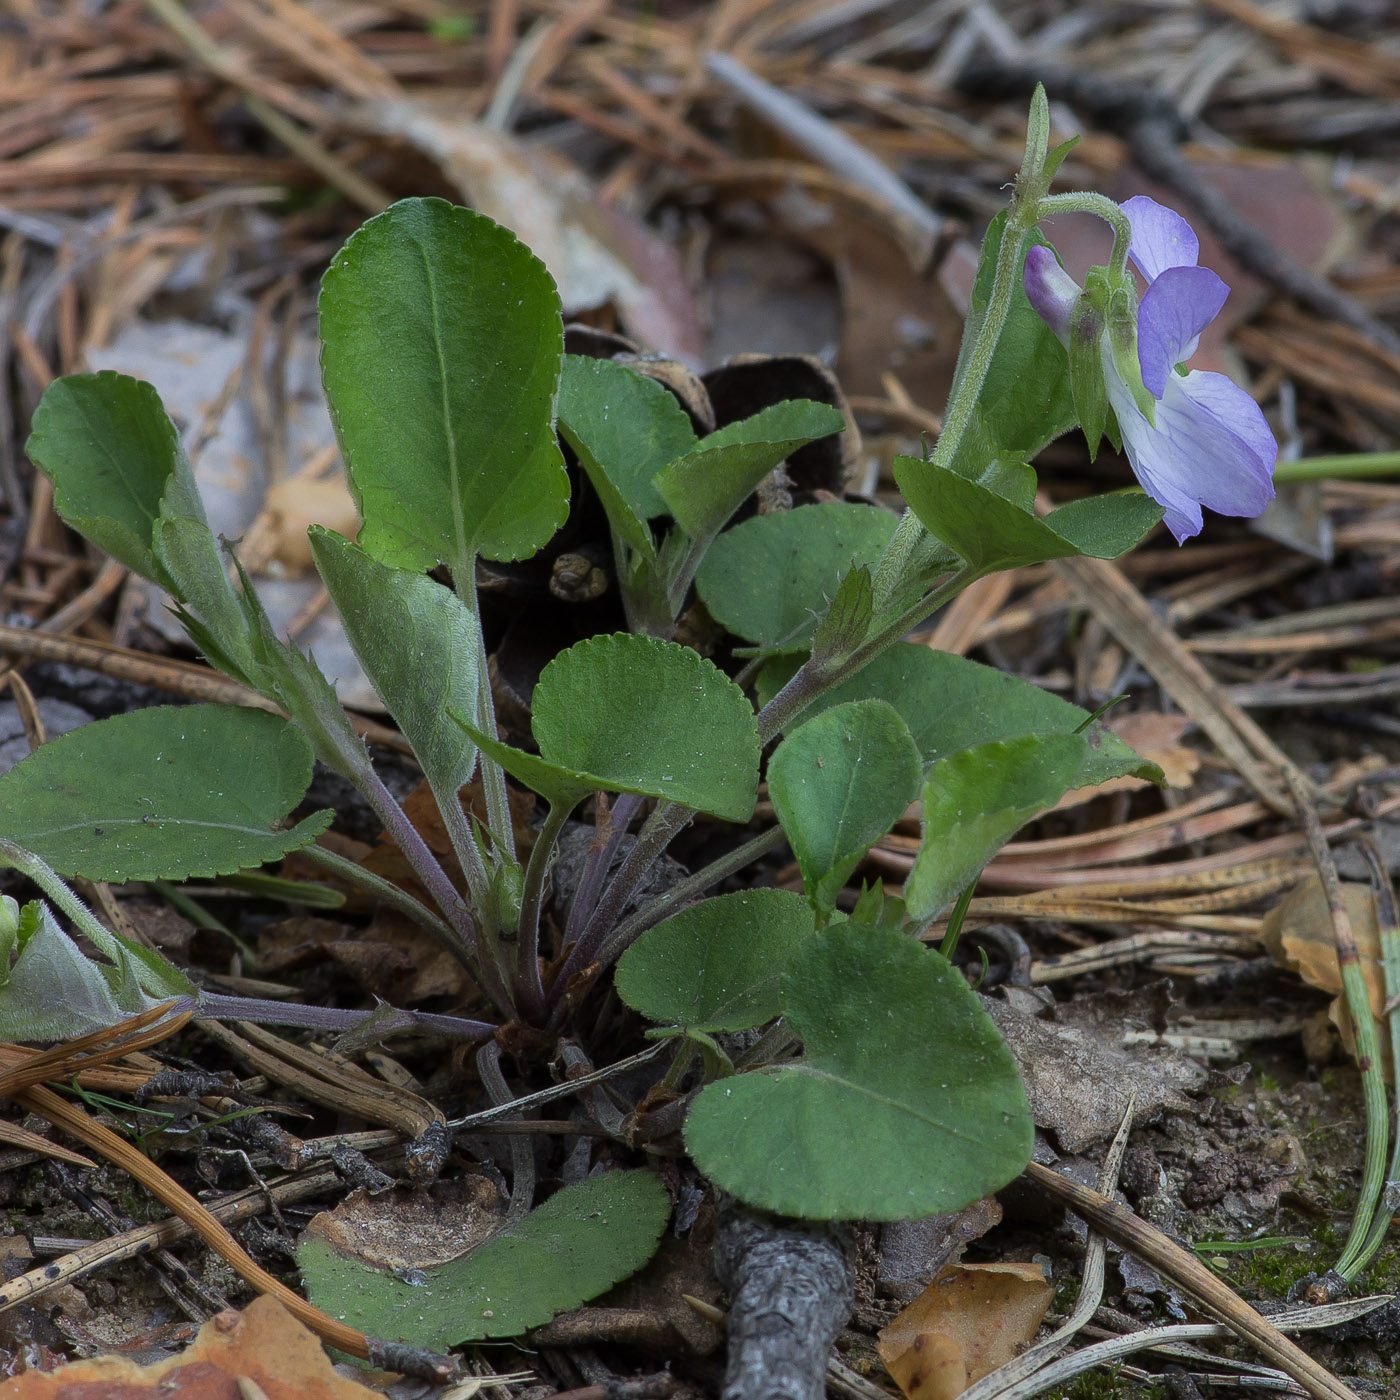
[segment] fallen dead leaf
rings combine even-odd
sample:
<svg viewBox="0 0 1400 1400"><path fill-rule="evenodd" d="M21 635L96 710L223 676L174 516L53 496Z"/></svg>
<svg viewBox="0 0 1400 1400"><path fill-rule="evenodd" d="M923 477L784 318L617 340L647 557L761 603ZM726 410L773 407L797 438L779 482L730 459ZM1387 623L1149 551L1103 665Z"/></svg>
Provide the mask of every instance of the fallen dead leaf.
<svg viewBox="0 0 1400 1400"><path fill-rule="evenodd" d="M1055 1291L1038 1263L998 1263L950 1266L877 1337L882 1360L909 1400L952 1400L974 1382L1012 1359L1033 1339Z"/></svg>
<svg viewBox="0 0 1400 1400"><path fill-rule="evenodd" d="M357 1258L371 1267L386 1271L429 1269L469 1253L498 1229L504 1220L504 1205L494 1185L484 1176L470 1175L457 1182L437 1182L425 1190L400 1188L373 1196L360 1189L351 1193L341 1204L312 1218L306 1232L325 1238L341 1255Z"/></svg>
<svg viewBox="0 0 1400 1400"><path fill-rule="evenodd" d="M621 211L598 201L583 173L560 156L472 120L460 107L417 99L376 100L357 109L350 120L359 128L408 142L439 166L467 203L523 237L556 279L566 316L614 304L626 329L647 347L697 365L703 357L703 337L682 259L675 249Z"/></svg>
<svg viewBox="0 0 1400 1400"><path fill-rule="evenodd" d="M101 1357L58 1368L52 1372L30 1371L0 1382L0 1400L142 1400L146 1396L167 1400L248 1400L248 1396L266 1396L266 1400L380 1400L376 1392L337 1374L317 1338L270 1296L261 1296L241 1312L220 1312L202 1327L195 1341L182 1353L145 1367L119 1356Z"/></svg>
<svg viewBox="0 0 1400 1400"><path fill-rule="evenodd" d="M1062 1149L1073 1154L1113 1137L1132 1100L1134 1127L1152 1121L1165 1109L1188 1113L1192 1106L1186 1095L1201 1088L1207 1077L1205 1069L1175 1051L1144 1052L1140 1046L1129 1052L1122 1049L1125 1030L1123 1024L1061 1025L1046 1021L994 998L983 998L983 1003L1004 1036L1023 1074L1034 1123L1054 1133Z"/></svg>
<svg viewBox="0 0 1400 1400"><path fill-rule="evenodd" d="M1355 1053L1334 938L1332 921L1320 880L1315 874L1297 885L1262 921L1260 936L1277 965L1296 972L1308 985L1335 996L1327 1012L1349 1054ZM1370 886L1345 881L1341 887L1373 1015L1380 1023L1386 998L1377 909ZM1387 1078L1393 1080L1388 1038L1378 1024L1378 1036Z"/></svg>

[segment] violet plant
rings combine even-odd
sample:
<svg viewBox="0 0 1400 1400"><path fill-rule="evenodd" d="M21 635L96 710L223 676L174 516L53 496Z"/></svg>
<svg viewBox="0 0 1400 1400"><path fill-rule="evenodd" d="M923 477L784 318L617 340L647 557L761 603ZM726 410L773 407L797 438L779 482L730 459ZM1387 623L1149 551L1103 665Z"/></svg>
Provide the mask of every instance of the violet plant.
<svg viewBox="0 0 1400 1400"><path fill-rule="evenodd" d="M630 365L564 355L559 300L546 269L507 230L442 200L406 200L363 225L329 267L319 298L324 380L363 523L356 542L313 528L314 559L360 661L415 753L450 835L456 871L445 869L392 798L315 662L275 635L253 589L211 534L177 435L149 385L109 373L58 380L39 406L29 447L69 525L169 593L201 652L287 716L221 706L165 707L94 723L48 744L0 779L0 859L33 878L47 898L0 916L0 1033L9 1038L71 1036L173 995L198 1012L340 1031L358 1044L408 1029L480 1042L482 1084L506 1100L495 1035L508 1022L556 1038L605 979L656 1028L658 1072L676 1111L635 1117L624 1136L631 1147L684 1130L685 1149L716 1185L754 1206L802 1217L891 1219L954 1210L1012 1180L1029 1158L1033 1125L1015 1063L975 992L928 939L954 905L947 952L978 872L1019 826L1070 790L1126 773L1161 776L1087 713L1017 678L901 639L971 582L998 570L1076 555L1117 558L1165 517L1178 540L1201 526L1200 507L1255 514L1271 494L1272 440L1253 401L1218 376L1178 370L1222 298L1183 220L1147 202L1048 192L1070 143L1049 151L1046 103L1037 93L1011 208L988 231L944 430L929 456L894 463L906 513L840 501L729 522L766 476L800 446L845 427L825 404L788 401L702 437L667 388ZM372 1014L226 998L103 927L64 882L231 875L296 850L397 905L463 959L491 1006L475 1020L382 1007ZM666 1195L645 1170L563 1191L527 1217L534 1170L523 1155L508 1229L482 1252L423 1281L377 1276L310 1239L301 1259L315 1301L370 1331L437 1347L522 1331L644 1263L666 1219ZM606 514L627 630L581 640L546 664L531 698L532 750L500 739L476 590L478 561L524 560L544 548L569 516L572 479L562 445ZM330 812L283 824L308 784L313 756L351 781L404 852L430 905L320 849ZM1075 425L1122 442L1146 492L1091 497L1036 515L1033 454ZM1069 207L1101 213L1115 228L1114 256L1079 289L1040 238L1038 220ZM866 853L918 799L924 834L902 897L842 894ZM634 908L640 883L697 814L733 827L727 853ZM551 906L550 872L566 822L599 793L613 801L568 907ZM740 645L735 676L675 639L678 616L695 597ZM704 897L786 843L801 869L803 893L762 888ZM539 797L545 815L527 859L518 854L506 779ZM530 1269L531 1253L563 1238L588 1268ZM485 819L469 818L457 794L477 774ZM85 959L52 913L51 902L106 962ZM761 777L777 821L752 829ZM1140 304L1126 265L1131 256L1151 283Z"/></svg>

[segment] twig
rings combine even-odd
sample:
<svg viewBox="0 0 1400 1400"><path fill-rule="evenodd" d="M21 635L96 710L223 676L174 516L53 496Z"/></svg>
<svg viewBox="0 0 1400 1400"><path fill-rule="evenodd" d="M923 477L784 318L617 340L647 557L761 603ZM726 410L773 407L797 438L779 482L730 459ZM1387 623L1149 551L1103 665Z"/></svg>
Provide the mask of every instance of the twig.
<svg viewBox="0 0 1400 1400"><path fill-rule="evenodd" d="M822 1400L828 1355L853 1303L854 1278L846 1242L829 1231L773 1222L726 1205L721 1208L714 1241L716 1269L734 1299L728 1319L729 1347L723 1400Z"/></svg>

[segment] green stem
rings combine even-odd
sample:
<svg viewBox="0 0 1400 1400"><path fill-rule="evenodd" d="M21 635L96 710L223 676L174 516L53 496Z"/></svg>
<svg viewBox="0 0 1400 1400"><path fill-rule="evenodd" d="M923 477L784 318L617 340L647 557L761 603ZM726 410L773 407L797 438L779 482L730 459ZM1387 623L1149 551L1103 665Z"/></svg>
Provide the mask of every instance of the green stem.
<svg viewBox="0 0 1400 1400"><path fill-rule="evenodd" d="M1081 212L1094 214L1110 224L1114 233L1114 242L1108 266L1110 282L1117 286L1127 276L1127 264L1132 235L1131 224L1120 205L1101 194L1087 191L1073 191L1042 198L1038 204L1035 222L1062 212Z"/></svg>
<svg viewBox="0 0 1400 1400"><path fill-rule="evenodd" d="M473 902L479 922L484 921L493 906L490 897L490 883L484 860L457 792L444 790L436 783L429 779L434 798Z"/></svg>
<svg viewBox="0 0 1400 1400"><path fill-rule="evenodd" d="M1395 893L1385 864L1371 839L1367 837L1360 841L1361 851L1371 869L1373 887L1375 892L1386 1000L1391 1009L1386 1016L1393 1066L1400 1065L1400 1014L1395 1007L1395 999L1400 993L1400 917L1397 913ZM1391 1223L1400 1207L1400 1092L1397 1092L1390 1159L1374 1216L1365 1237L1344 1269L1340 1262L1336 1271L1352 1283L1369 1264L1386 1238Z"/></svg>
<svg viewBox="0 0 1400 1400"><path fill-rule="evenodd" d="M1280 461L1275 467L1273 478L1276 484L1332 479L1342 480L1392 476L1400 473L1400 452L1357 453L1303 458L1293 461Z"/></svg>
<svg viewBox="0 0 1400 1400"><path fill-rule="evenodd" d="M469 557L453 568L453 582L457 593L473 618L473 643L476 653L478 688L476 712L478 730L489 736L496 734L496 719L490 686L489 663L482 630L475 576L475 558ZM487 824L495 844L498 857L514 863L516 856L513 827L506 790L504 769L484 752L479 752L480 770L487 811Z"/></svg>
<svg viewBox="0 0 1400 1400"><path fill-rule="evenodd" d="M936 609L948 602L979 576L978 571L964 567L931 592L887 622L848 657L838 663L807 661L758 714L758 725L761 742L767 743L823 693L856 673Z"/></svg>
<svg viewBox="0 0 1400 1400"><path fill-rule="evenodd" d="M975 877L965 888L959 896L950 915L945 935L939 950L943 957L951 960L958 944L966 914L979 881Z"/></svg>

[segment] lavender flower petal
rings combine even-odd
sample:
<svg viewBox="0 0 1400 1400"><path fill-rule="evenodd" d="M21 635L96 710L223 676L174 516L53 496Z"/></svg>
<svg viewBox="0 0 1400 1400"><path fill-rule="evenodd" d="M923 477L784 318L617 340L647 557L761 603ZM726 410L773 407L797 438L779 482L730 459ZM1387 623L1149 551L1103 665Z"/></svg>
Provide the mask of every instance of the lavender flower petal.
<svg viewBox="0 0 1400 1400"><path fill-rule="evenodd" d="M1205 268L1183 266L1165 269L1149 286L1139 304L1138 327L1139 361L1145 386L1154 397L1160 398L1174 366L1189 359L1197 347L1200 333L1217 316L1229 293L1229 288L1215 273Z"/></svg>
<svg viewBox="0 0 1400 1400"><path fill-rule="evenodd" d="M1150 284L1168 268L1195 266L1199 258L1199 241L1190 225L1183 217L1147 196L1139 195L1126 200L1120 207L1128 217L1132 232L1129 256Z"/></svg>
<svg viewBox="0 0 1400 1400"><path fill-rule="evenodd" d="M1032 306L1064 345L1068 343L1072 311L1082 289L1060 265L1052 249L1042 245L1033 245L1027 250L1023 275L1023 288Z"/></svg>
<svg viewBox="0 0 1400 1400"><path fill-rule="evenodd" d="M1125 384L1114 375L1106 374L1108 394L1132 468L1147 494L1164 507L1166 524L1179 543L1202 529L1202 506L1224 515L1257 516L1274 496L1272 474L1278 450L1264 417L1252 398L1224 375L1195 370L1184 377L1170 375L1155 413L1155 427L1142 416Z"/></svg>

